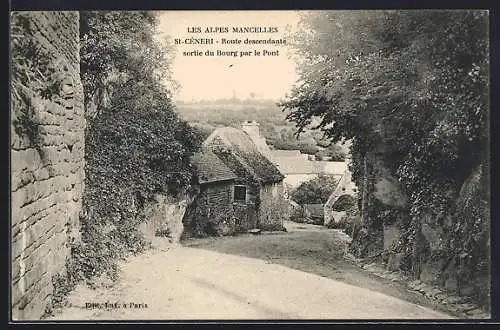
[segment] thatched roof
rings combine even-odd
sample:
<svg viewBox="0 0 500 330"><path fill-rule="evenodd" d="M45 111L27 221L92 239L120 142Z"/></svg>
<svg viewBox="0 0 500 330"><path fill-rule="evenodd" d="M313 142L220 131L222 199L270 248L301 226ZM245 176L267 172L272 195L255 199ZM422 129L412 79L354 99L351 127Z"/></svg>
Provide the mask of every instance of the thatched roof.
<svg viewBox="0 0 500 330"><path fill-rule="evenodd" d="M203 147L214 152L222 161L228 167L237 175L240 177L253 180L261 184L272 183L276 183L282 181L284 177L275 165L261 153L248 134L242 130L230 127L223 127L215 130L203 143Z"/></svg>
<svg viewBox="0 0 500 330"><path fill-rule="evenodd" d="M191 159L191 162L196 166L198 175L198 180L199 184L221 181L236 179L237 175L230 170L215 154L208 150L204 150L194 154Z"/></svg>

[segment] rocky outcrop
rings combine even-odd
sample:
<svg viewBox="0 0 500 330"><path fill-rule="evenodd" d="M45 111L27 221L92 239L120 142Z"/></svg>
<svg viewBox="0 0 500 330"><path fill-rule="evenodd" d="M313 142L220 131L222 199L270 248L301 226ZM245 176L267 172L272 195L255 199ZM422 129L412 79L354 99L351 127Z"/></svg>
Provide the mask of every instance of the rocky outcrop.
<svg viewBox="0 0 500 330"><path fill-rule="evenodd" d="M443 187L443 193L454 197L449 205L445 215L440 218L428 211L420 213L418 218L412 218L406 193L394 175L394 169L384 158L391 159L381 150L372 150L362 159L363 167L360 174L361 198L363 228L354 240L351 250L361 257L380 255L385 262L388 271L401 271L427 285L436 286L452 294L473 297L478 304L488 307L490 274L489 251L490 247L489 238L489 188L488 165L486 161L472 169L467 179L455 185L461 189Z"/></svg>
<svg viewBox="0 0 500 330"><path fill-rule="evenodd" d="M139 230L147 242L152 244L153 247L157 247L165 242L171 244L178 244L184 231L183 218L187 208L193 201L193 197L185 195L178 198L174 198L164 195L156 195L153 201L149 202L145 207L143 211L145 216L145 221L139 225Z"/></svg>

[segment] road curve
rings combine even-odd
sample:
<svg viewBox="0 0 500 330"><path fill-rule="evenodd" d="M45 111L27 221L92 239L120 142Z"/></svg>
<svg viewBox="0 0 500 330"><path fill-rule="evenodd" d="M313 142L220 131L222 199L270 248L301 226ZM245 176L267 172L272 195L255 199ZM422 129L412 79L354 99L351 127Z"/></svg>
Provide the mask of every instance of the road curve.
<svg viewBox="0 0 500 330"><path fill-rule="evenodd" d="M110 291L97 297L79 297L80 305L84 304L85 299L102 303L116 303L112 309L95 309L90 311L82 306L76 306L56 315L50 319L175 320L203 320L322 319L452 319L448 315L377 292L347 284L334 280L271 263L264 260L244 257L189 247L178 246L167 251L152 250L130 259L121 266L122 274L118 286Z"/></svg>

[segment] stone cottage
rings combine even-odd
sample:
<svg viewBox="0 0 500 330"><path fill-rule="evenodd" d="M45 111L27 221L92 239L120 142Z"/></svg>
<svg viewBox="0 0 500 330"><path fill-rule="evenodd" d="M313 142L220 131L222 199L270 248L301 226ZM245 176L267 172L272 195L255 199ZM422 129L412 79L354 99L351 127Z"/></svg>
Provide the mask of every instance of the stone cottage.
<svg viewBox="0 0 500 330"><path fill-rule="evenodd" d="M283 176L274 164L262 153L247 132L239 129L228 127L223 127L215 130L204 142L201 151L193 156L192 161L197 168L198 180L200 191L195 200L188 209L183 221L186 235L191 236L218 235L231 235L256 228L264 230L282 230L287 206L284 196Z"/></svg>

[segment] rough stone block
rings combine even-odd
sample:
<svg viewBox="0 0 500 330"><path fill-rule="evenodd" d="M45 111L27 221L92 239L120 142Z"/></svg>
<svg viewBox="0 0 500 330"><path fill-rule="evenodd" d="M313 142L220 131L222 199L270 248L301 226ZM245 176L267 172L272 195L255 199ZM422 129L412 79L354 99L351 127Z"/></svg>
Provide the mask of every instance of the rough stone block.
<svg viewBox="0 0 500 330"><path fill-rule="evenodd" d="M36 297L39 295L45 296L50 293L52 289L52 285L50 280L48 277L44 277L37 282L23 294L17 305L18 313L22 319L30 320L39 319L46 307L36 302ZM14 309L13 312L14 315Z"/></svg>
<svg viewBox="0 0 500 330"><path fill-rule="evenodd" d="M456 276L449 276L446 280L444 286L446 290L452 292L456 292L456 291L458 287L458 282Z"/></svg>
<svg viewBox="0 0 500 330"><path fill-rule="evenodd" d="M39 114L39 123L42 125L60 125L62 121L61 120L59 117L49 112L44 111L40 111Z"/></svg>
<svg viewBox="0 0 500 330"><path fill-rule="evenodd" d="M35 149L27 149L23 150L17 150L19 151L13 150L11 152L11 167L14 175L18 175L19 171L28 170L33 171L40 167L41 163L41 158L39 152Z"/></svg>
<svg viewBox="0 0 500 330"><path fill-rule="evenodd" d="M19 261L20 259L15 261L13 260L12 259L11 266L12 266L11 273L12 279L16 279L16 278L20 277L21 269Z"/></svg>
<svg viewBox="0 0 500 330"><path fill-rule="evenodd" d="M39 169L34 171L34 176L37 181L40 181L48 179L50 177L49 168L47 167L43 167Z"/></svg>
<svg viewBox="0 0 500 330"><path fill-rule="evenodd" d="M46 197L38 199L29 204L22 207L19 211L20 220L21 222L28 221L28 225L30 225L38 219L37 215L44 216L39 214L45 210L49 210L53 207L55 203L53 199L53 195L52 194Z"/></svg>
<svg viewBox="0 0 500 330"><path fill-rule="evenodd" d="M465 296L471 296L476 292L476 288L474 284L473 283L469 283L467 284L461 285L459 289L459 294Z"/></svg>
<svg viewBox="0 0 500 330"><path fill-rule="evenodd" d="M30 253L34 250L45 241L47 236L52 234L56 228L57 214L51 214L48 216L43 218L33 225L28 228L25 232L26 234L26 238L27 246L30 247Z"/></svg>
<svg viewBox="0 0 500 330"><path fill-rule="evenodd" d="M145 213L147 221L143 222L139 227L139 230L146 239L151 242L158 232L168 232L169 237L173 243L179 242L181 236L184 228L183 225L182 220L188 204L188 199L181 199L178 201L173 201L162 195L156 195L154 201L145 208Z"/></svg>
<svg viewBox="0 0 500 330"><path fill-rule="evenodd" d="M50 260L46 259L49 252L49 247L47 243L43 244L34 252L30 254L22 261L25 266L25 272L19 275L25 278L26 287L29 287L39 280L39 275L44 273L48 271L51 264Z"/></svg>
<svg viewBox="0 0 500 330"><path fill-rule="evenodd" d="M42 145L40 149L28 148L26 137L18 135L16 131L12 129L12 203L12 254L13 262L12 273L16 278L13 282L13 317L19 319L39 319L45 308L52 290L51 276L63 268L68 249L64 246L68 238L66 234L66 223L80 211L84 176L84 135L85 123L83 103L83 90L79 75L79 17L77 12L27 12L21 14L30 21L30 30L25 34L47 53L45 57L56 70L53 78L62 84L61 95L56 95L50 100L44 100L38 97L32 97L35 115L33 119L39 124ZM67 91L68 81L72 81L74 98L62 104L57 104ZM13 109L13 113L19 113L20 109Z"/></svg>
<svg viewBox="0 0 500 330"><path fill-rule="evenodd" d="M40 262L35 265L28 271L23 276L25 280L26 286L26 291L24 291L28 294L23 297L25 303L28 303L36 294L40 290L39 283L47 280L45 274L48 269L47 263ZM22 303L21 306L22 308Z"/></svg>
<svg viewBox="0 0 500 330"><path fill-rule="evenodd" d="M14 150L21 150L28 149L31 145L32 144L27 136L24 135L20 136L19 135L15 133L15 128L12 124L11 127L11 149Z"/></svg>
<svg viewBox="0 0 500 330"><path fill-rule="evenodd" d="M11 244L12 254L12 259L16 260L22 253L26 246L25 243L22 238L22 234L18 234Z"/></svg>
<svg viewBox="0 0 500 330"><path fill-rule="evenodd" d="M38 318L30 317L30 315L44 315L47 299L50 294L52 290L51 286L41 288L41 291L36 294L31 302L27 305L23 311L23 314L27 316L28 319L36 320Z"/></svg>
<svg viewBox="0 0 500 330"><path fill-rule="evenodd" d="M26 186L26 185L35 182L35 178L32 171L25 171L11 177L12 181L11 182L12 191L16 191L20 188Z"/></svg>
<svg viewBox="0 0 500 330"><path fill-rule="evenodd" d="M389 271L397 271L400 269L403 258L403 254L401 253L390 253L389 256L389 258L386 269Z"/></svg>
<svg viewBox="0 0 500 330"><path fill-rule="evenodd" d="M63 116L65 113L65 108L62 106L55 103L51 103L47 105L46 110L48 112L56 116ZM63 121L63 125L65 126L65 124Z"/></svg>
<svg viewBox="0 0 500 330"><path fill-rule="evenodd" d="M11 207L12 225L16 225L15 224L20 222L20 218L21 214L20 213L21 207L24 203L26 196L27 193L25 189L21 189L19 190L11 193Z"/></svg>
<svg viewBox="0 0 500 330"><path fill-rule="evenodd" d="M399 185L395 179L387 177L380 177L376 182L374 186L374 197L378 199L382 203L386 205L398 207L405 207L407 203L406 197L399 186Z"/></svg>
<svg viewBox="0 0 500 330"><path fill-rule="evenodd" d="M14 305L18 303L22 297L24 293L24 292L21 287L22 287L22 285L18 280L17 282L12 284L12 304Z"/></svg>

